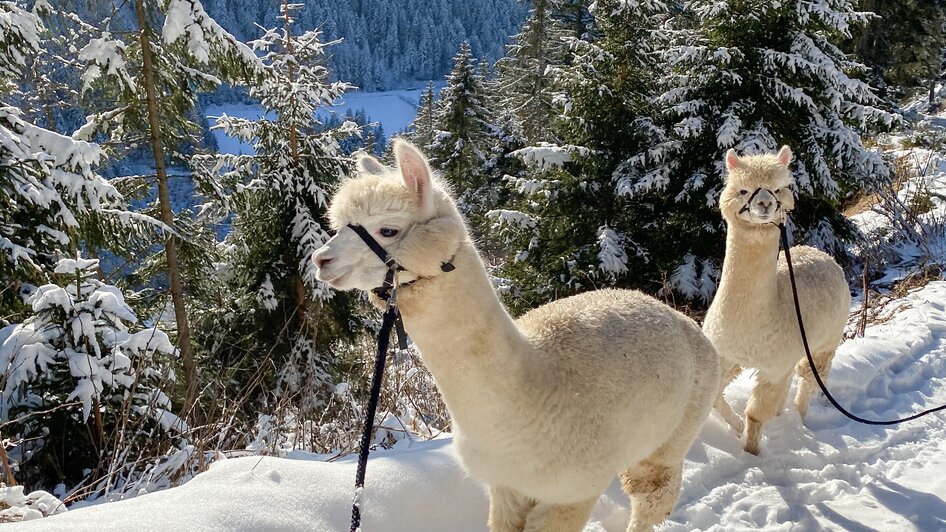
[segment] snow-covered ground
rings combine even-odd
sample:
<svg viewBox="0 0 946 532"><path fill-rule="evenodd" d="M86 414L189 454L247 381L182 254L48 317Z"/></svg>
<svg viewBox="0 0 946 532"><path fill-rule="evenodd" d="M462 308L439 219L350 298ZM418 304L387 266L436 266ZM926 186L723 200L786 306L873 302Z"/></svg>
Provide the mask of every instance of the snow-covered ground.
<svg viewBox="0 0 946 532"><path fill-rule="evenodd" d="M848 421L817 394L805 426L791 407L766 425L760 457L745 453L738 438L713 413L687 458L683 491L676 510L661 530L840 530L925 531L946 530L946 414L930 416L898 427L870 427ZM223 530L307 530L330 531L347 529L355 470L354 455L329 463L301 453L284 458L252 457L222 460L183 486L114 503L94 505L36 521L4 526L19 530L70 531ZM838 351L829 385L839 400L861 416L879 418L902 416L946 401L946 281L936 281L892 304L897 310L890 321L869 326L864 337L846 341ZM403 439L393 450L373 453L368 465L364 531L485 531L488 502L483 487L462 472L448 436L416 444ZM624 531L629 517L628 501L615 482L600 500L585 531ZM744 407L751 385L751 375L736 380L726 393L739 410Z"/></svg>
<svg viewBox="0 0 946 532"><path fill-rule="evenodd" d="M333 113L341 117L349 110L356 112L363 110L370 121L380 123L387 135L392 135L405 130L414 117L421 94L426 88L420 88L375 92L351 91L333 106L318 110L317 115L324 118ZM213 125L214 118L224 114L243 118L256 119L263 115L261 106L248 104L209 105L205 110L209 124ZM252 146L227 136L222 131L214 130L213 134L221 153L240 154L252 153ZM435 84L435 92L439 90L443 83Z"/></svg>

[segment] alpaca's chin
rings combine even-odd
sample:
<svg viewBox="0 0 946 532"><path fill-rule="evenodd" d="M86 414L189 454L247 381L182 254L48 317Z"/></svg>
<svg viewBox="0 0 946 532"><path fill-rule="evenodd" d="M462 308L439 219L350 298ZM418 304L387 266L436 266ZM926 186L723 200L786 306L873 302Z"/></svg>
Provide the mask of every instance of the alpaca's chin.
<svg viewBox="0 0 946 532"><path fill-rule="evenodd" d="M325 274L321 271L319 271L316 276L319 281L328 284L333 289L339 291L347 291L355 287L347 285L350 275L346 273L338 274L333 277L331 274Z"/></svg>
<svg viewBox="0 0 946 532"><path fill-rule="evenodd" d="M744 214L737 215L737 218L743 227L761 229L770 227L774 224L777 224L778 219L777 212L770 215L758 215L754 213L746 213Z"/></svg>

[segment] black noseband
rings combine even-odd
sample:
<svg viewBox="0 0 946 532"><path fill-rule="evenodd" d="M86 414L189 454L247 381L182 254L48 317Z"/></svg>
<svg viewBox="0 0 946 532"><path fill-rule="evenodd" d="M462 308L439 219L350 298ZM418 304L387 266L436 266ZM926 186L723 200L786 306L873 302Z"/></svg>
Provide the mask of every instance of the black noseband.
<svg viewBox="0 0 946 532"><path fill-rule="evenodd" d="M381 285L371 290L377 296L384 301L388 301L391 296L391 291L394 287L394 277L397 272L405 270L371 235L363 226L352 224L346 226L353 230L388 268L383 281ZM442 272L450 272L456 268L449 260L441 265Z"/></svg>
<svg viewBox="0 0 946 532"><path fill-rule="evenodd" d="M363 226L351 224L346 225L354 231L388 268L381 286L377 287L371 290L382 300L386 301L390 298L391 290L394 286L394 276L396 272L404 270L370 234Z"/></svg>
<svg viewBox="0 0 946 532"><path fill-rule="evenodd" d="M741 214L750 210L751 203L758 193L764 190L768 192L772 195L775 200L776 206L775 213L781 208L781 203L778 198L777 194L770 190L762 187L757 187L753 192L748 199L743 207L740 209L739 214Z"/></svg>

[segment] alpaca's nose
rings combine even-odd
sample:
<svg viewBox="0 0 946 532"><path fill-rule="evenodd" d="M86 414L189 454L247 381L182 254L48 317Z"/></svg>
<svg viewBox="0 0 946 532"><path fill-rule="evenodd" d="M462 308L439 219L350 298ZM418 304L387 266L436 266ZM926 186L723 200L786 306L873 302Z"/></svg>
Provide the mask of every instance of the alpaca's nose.
<svg viewBox="0 0 946 532"><path fill-rule="evenodd" d="M316 266L321 269L322 268L326 265L330 263L333 259L332 257L326 257L322 258L320 257L316 257L315 260Z"/></svg>
<svg viewBox="0 0 946 532"><path fill-rule="evenodd" d="M770 210L772 206L773 202L771 201L759 201L758 204L761 207L766 211Z"/></svg>

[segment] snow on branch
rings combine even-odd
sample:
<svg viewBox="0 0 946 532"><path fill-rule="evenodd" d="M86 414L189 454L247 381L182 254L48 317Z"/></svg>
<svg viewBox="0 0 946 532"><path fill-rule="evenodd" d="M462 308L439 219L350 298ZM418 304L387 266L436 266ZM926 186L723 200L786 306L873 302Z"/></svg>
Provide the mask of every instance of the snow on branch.
<svg viewBox="0 0 946 532"><path fill-rule="evenodd" d="M250 47L235 38L207 14L199 0L169 0L165 22L162 31L164 43L171 44L185 38L188 52L200 63L209 65L214 48L225 54L231 54L242 61L250 69L257 72L265 70L263 63Z"/></svg>
<svg viewBox="0 0 946 532"><path fill-rule="evenodd" d="M21 70L26 64L27 56L38 53L41 49L39 35L44 29L40 19L34 14L23 9L12 2L0 2L0 41L4 44L0 48L0 76L14 78L18 76Z"/></svg>
<svg viewBox="0 0 946 532"><path fill-rule="evenodd" d="M537 224L536 218L523 212L519 211L500 209L487 211L486 216L496 221L496 226L500 227L507 226L516 228L522 230L530 230L535 228Z"/></svg>
<svg viewBox="0 0 946 532"><path fill-rule="evenodd" d="M136 89L135 78L128 73L125 57L125 45L121 40L111 39L111 34L106 31L101 38L94 39L81 49L78 56L79 60L88 63L88 67L81 77L83 94L90 89L95 82L104 74L115 77L121 89L132 91Z"/></svg>
<svg viewBox="0 0 946 532"><path fill-rule="evenodd" d="M597 237L599 249L597 256L599 260L599 269L612 279L628 271L628 256L623 245L624 237L612 229L606 226L601 226L598 230L598 235Z"/></svg>
<svg viewBox="0 0 946 532"><path fill-rule="evenodd" d="M518 157L526 164L544 171L554 168L560 168L567 162L571 162L575 156L587 156L592 151L586 147L566 145L559 145L541 142L536 145L513 151L510 156Z"/></svg>

